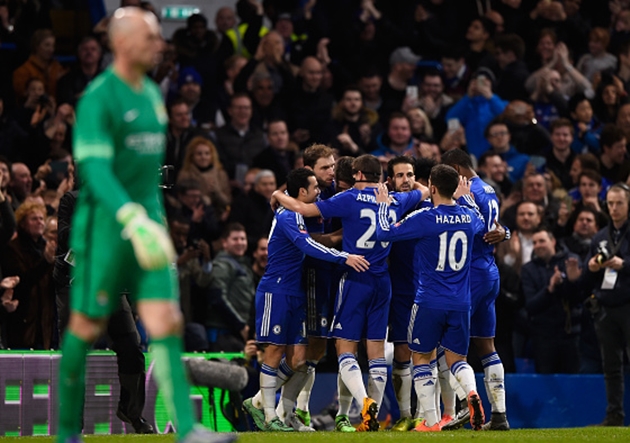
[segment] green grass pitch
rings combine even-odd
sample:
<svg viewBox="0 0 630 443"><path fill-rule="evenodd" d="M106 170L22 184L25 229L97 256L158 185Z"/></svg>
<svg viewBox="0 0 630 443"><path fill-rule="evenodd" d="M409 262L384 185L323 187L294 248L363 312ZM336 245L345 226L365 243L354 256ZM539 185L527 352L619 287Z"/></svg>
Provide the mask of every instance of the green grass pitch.
<svg viewBox="0 0 630 443"><path fill-rule="evenodd" d="M492 442L496 441L524 443L555 442L591 442L595 443L618 442L630 442L630 427L606 428L587 427L586 428L548 429L526 429L512 430L508 432L475 432L468 430L426 434L414 433L398 433L390 432L343 434L331 432L301 433L240 433L238 443L315 443L376 442L408 443L424 441L456 443L463 442ZM173 443L175 438L171 435L157 435L153 436L137 435L104 435L102 436L85 436L85 443ZM0 437L0 443L43 443L54 442L54 437Z"/></svg>

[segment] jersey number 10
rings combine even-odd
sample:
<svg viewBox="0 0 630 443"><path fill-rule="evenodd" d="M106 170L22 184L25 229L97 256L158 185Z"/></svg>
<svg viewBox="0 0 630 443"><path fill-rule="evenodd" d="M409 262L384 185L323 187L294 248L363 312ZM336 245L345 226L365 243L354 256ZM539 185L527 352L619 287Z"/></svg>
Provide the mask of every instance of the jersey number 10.
<svg viewBox="0 0 630 443"><path fill-rule="evenodd" d="M446 231L439 235L440 243L439 256L436 271L444 271L446 262L448 256L448 263L450 268L454 271L459 271L464 266L467 255L467 244L468 240L464 231L455 231L449 241L448 237L449 231ZM457 243L461 241L462 245L461 256L458 260L456 257Z"/></svg>

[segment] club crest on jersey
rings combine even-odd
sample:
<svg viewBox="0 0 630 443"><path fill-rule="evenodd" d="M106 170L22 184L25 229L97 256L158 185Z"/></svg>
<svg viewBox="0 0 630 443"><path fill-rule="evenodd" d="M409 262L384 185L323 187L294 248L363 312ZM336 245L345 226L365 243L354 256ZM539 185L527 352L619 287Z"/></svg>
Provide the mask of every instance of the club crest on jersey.
<svg viewBox="0 0 630 443"><path fill-rule="evenodd" d="M321 327L325 327L324 328L328 326L328 322L326 317L322 317L320 321L320 322Z"/></svg>
<svg viewBox="0 0 630 443"><path fill-rule="evenodd" d="M97 297L97 303L101 306L105 306L108 304L109 300L109 294L105 291L102 290L97 293L96 299Z"/></svg>
<svg viewBox="0 0 630 443"><path fill-rule="evenodd" d="M275 335L279 335L281 333L282 329L280 325L275 325L272 330Z"/></svg>

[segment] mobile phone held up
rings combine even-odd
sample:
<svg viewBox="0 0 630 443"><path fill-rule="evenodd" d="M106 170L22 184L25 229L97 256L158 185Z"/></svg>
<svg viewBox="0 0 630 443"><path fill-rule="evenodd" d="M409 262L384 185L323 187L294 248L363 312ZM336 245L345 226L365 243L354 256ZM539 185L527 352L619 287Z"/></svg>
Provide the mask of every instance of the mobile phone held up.
<svg viewBox="0 0 630 443"><path fill-rule="evenodd" d="M68 176L68 161L55 160L50 162L51 171L50 175L51 175L57 179L62 179Z"/></svg>
<svg viewBox="0 0 630 443"><path fill-rule="evenodd" d="M453 119L448 119L447 124L447 128L449 133L453 133L457 131L461 126L460 121L456 118L451 118Z"/></svg>

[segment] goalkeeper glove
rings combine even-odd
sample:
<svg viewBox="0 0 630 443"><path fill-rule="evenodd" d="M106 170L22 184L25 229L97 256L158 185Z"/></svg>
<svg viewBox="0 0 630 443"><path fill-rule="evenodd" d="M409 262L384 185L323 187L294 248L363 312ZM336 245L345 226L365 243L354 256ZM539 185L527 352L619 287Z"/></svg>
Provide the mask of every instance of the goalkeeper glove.
<svg viewBox="0 0 630 443"><path fill-rule="evenodd" d="M144 208L140 205L136 203L131 202L124 205L117 211L116 218L123 225L123 229L121 234L122 238L130 240L136 257L141 268L148 270L155 270L163 268L173 263L175 259L175 252L170 238L165 228L148 217Z"/></svg>

